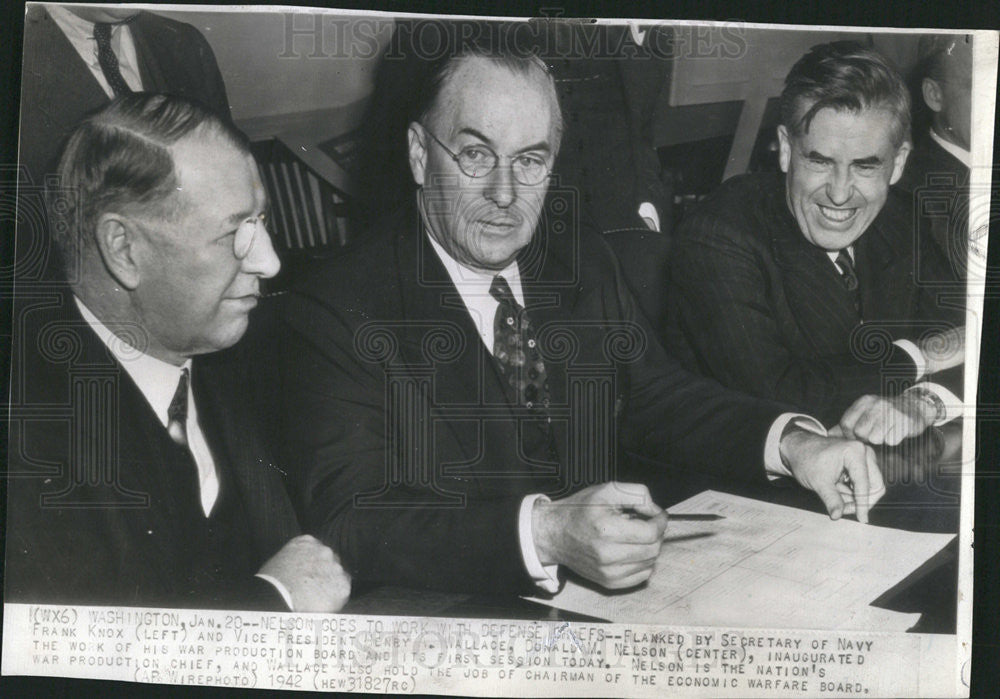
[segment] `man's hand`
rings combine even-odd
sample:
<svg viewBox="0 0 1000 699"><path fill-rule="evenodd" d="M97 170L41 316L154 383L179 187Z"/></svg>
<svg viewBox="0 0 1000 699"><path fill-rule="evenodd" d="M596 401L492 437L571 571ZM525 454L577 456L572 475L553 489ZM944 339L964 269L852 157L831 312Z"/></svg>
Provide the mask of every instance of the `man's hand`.
<svg viewBox="0 0 1000 699"><path fill-rule="evenodd" d="M584 489L562 500L552 502L536 501L532 515L532 524L536 550L543 565L557 564L565 565L587 579L612 589L630 587L644 582L652 573L667 523L667 513L653 502L645 485L610 482Z"/></svg>
<svg viewBox="0 0 1000 699"><path fill-rule="evenodd" d="M904 392L897 396L886 398L873 395L862 396L846 410L839 423L840 434L847 439L855 439L871 444L884 444L895 446L905 439L920 435L937 420L937 406L921 397L919 393Z"/></svg>
<svg viewBox="0 0 1000 699"><path fill-rule="evenodd" d="M328 547L310 535L300 535L290 540L260 568L259 573L273 577L280 581L291 594L294 612L337 612L345 605L350 593L350 576L344 571L336 554Z"/></svg>
<svg viewBox="0 0 1000 699"><path fill-rule="evenodd" d="M800 429L792 429L783 436L779 447L782 459L788 466L796 480L804 487L816 492L823 502L831 518L835 520L846 514L856 513L860 522L867 523L869 510L884 493L885 487L873 450L860 442L832 437L825 437Z"/></svg>
<svg viewBox="0 0 1000 699"><path fill-rule="evenodd" d="M919 348L926 363L926 374L930 375L963 364L965 357L965 326L931 334L920 340Z"/></svg>

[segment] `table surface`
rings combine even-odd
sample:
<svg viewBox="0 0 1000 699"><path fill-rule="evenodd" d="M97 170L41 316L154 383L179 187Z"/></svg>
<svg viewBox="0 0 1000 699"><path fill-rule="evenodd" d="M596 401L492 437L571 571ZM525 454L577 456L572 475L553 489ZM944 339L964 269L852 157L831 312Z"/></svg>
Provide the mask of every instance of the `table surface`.
<svg viewBox="0 0 1000 699"><path fill-rule="evenodd" d="M929 431L894 448L878 449L879 462L888 491L870 514L870 524L913 531L958 534L962 475L960 421ZM343 612L349 614L514 619L552 621L604 621L511 596L501 597L384 586L357 590ZM958 539L871 603L875 606L902 612L921 613L919 621L910 631L924 633L955 633L956 617ZM817 512L825 512L818 497L789 481L771 484L722 482L702 475L671 472L669 479L655 477L662 466L651 460L637 458L619 480L640 480L649 483L654 499L666 508L708 488Z"/></svg>

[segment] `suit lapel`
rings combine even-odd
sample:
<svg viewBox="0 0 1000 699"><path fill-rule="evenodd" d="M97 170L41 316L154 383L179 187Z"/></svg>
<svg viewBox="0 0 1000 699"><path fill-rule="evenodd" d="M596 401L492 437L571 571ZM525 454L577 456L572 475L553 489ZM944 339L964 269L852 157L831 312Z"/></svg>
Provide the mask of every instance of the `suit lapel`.
<svg viewBox="0 0 1000 699"><path fill-rule="evenodd" d="M854 306L854 300L846 288L835 266L825 252L805 240L783 197L784 187L765 203L771 234L771 246L776 265L780 268L784 294L799 329L819 354L834 354L846 351L844 338L849 337L860 320Z"/></svg>
<svg viewBox="0 0 1000 699"><path fill-rule="evenodd" d="M88 113L106 104L109 99L83 60L63 33L47 13L42 10L35 15L29 12L26 22L26 32L24 66L25 102L29 101L28 91L35 93L39 117L47 121L49 126L68 134L76 125L75 120L78 112ZM64 104L80 105L82 110L64 110ZM59 68L49 68L52 63ZM40 172L31 174L40 177Z"/></svg>
<svg viewBox="0 0 1000 699"><path fill-rule="evenodd" d="M158 89L164 89L167 83L162 71L159 56L161 52L170 57L179 47L174 46L173 42L167 42L167 36L162 34L154 42L148 35L151 16L145 13L140 13L130 25L130 29L135 47L139 74L144 89L151 91Z"/></svg>
<svg viewBox="0 0 1000 699"><path fill-rule="evenodd" d="M297 533L296 520L282 480L278 475L278 466L264 447L246 408L249 400L238 394L237 383L225 376L240 370L232 363L237 354L228 351L222 355L195 358L192 371L193 390L198 406L199 424L210 448L221 487L231 484L244 508L253 535L252 539L260 557L267 557Z"/></svg>
<svg viewBox="0 0 1000 699"><path fill-rule="evenodd" d="M518 256L527 310L537 333L544 337L547 328L565 327L568 319L576 318L577 305L586 291L580 288L580 226L566 218L555 225L544 217L531 244ZM545 362L552 406L567 406L569 402L567 383L567 364L573 360L560 362L549 359ZM552 419L553 440L561 463L566 463L567 425L566 420ZM571 233L557 237L552 230L570 231ZM543 340L540 344L544 356L547 343ZM579 338L580 333L575 329L571 333Z"/></svg>
<svg viewBox="0 0 1000 699"><path fill-rule="evenodd" d="M893 206L893 201L889 201L869 228L858 241L856 247L857 268L865 313L866 321L893 320L914 317L916 286L913 282L913 257L905 251L913 250L913 243L904 238L914 234L911 226L891 220L897 213Z"/></svg>
<svg viewBox="0 0 1000 699"><path fill-rule="evenodd" d="M150 572L150 579L168 577L183 568L177 557L184 555L182 542L178 547L177 524L185 515L179 506L184 494L177 492L175 470L190 469L179 475L197 488L196 467L190 455L182 452L171 440L155 412L129 374L117 361L78 312L71 294L66 291L66 322L81 329L81 351L72 364L84 370L112 365L116 370L116 389L109 419L114 424L110 434L117 436L117 442L107 454L115 455L118 487L131 494L147 496L149 502L144 508L131 505L104 508L111 533L123 539L123 551L134 545L149 546L158 553L150 556L148 564L160 572Z"/></svg>
<svg viewBox="0 0 1000 699"><path fill-rule="evenodd" d="M503 395L501 385L492 361L458 292L423 232L416 213L409 210L407 218L402 221L395 239L396 267L399 271L403 325L393 330L400 340L400 360L404 366L415 368L433 368L434 393L432 403L434 410L462 407L468 409L471 420L443 419L459 447L461 454L447 455L448 460L478 461L482 444L477 426L482 421L473 419L480 409L488 406L487 394ZM452 357L441 357L437 350L454 342L460 343L460 350ZM427 341L428 333L442 330L450 340L441 345ZM494 390L487 392L485 382L492 382Z"/></svg>

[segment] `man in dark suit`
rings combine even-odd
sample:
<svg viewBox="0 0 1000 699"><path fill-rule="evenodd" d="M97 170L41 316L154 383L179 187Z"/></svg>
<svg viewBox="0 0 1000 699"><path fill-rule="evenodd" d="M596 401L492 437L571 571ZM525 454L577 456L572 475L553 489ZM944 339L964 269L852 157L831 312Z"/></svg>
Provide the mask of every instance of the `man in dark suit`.
<svg viewBox="0 0 1000 699"><path fill-rule="evenodd" d="M969 241L968 220L971 128L972 36L958 34L937 34L920 38L917 71L920 102L915 115L927 117L915 137L915 144L903 174L896 186L911 197L919 233L930 237L949 264L946 278L928 280L964 283ZM943 204L948 215L940 216Z"/></svg>
<svg viewBox="0 0 1000 699"><path fill-rule="evenodd" d="M60 186L52 196L53 234L72 273L68 287L26 288L18 299L13 375L5 578L7 601L336 611L346 599L350 582L330 549L300 531L277 466L258 442L247 410L245 369L204 355L233 346L244 334L262 279L275 275L279 266L262 219L267 200L245 137L225 121L192 102L162 95L136 94L120 97L76 129L58 168Z"/></svg>
<svg viewBox="0 0 1000 699"><path fill-rule="evenodd" d="M908 203L894 198L888 186L900 178L909 150L909 101L904 83L877 53L847 41L814 47L790 70L782 97L782 122L778 129L782 177L766 174L740 176L724 183L683 223L671 260L667 347L689 366L735 389L789 403L831 425L839 422L845 433L874 443L896 443L950 418L949 408L961 408L958 399L939 385L923 382L897 395L886 380L909 383L960 364L964 353L962 328L963 309L942 308L928 288L914 280L915 267L942 262L911 230Z"/></svg>
<svg viewBox="0 0 1000 699"><path fill-rule="evenodd" d="M625 447L641 450L677 467L755 481L786 474L819 494L833 518L856 511L862 521L883 487L873 453L858 442L827 438L799 426L810 421L787 413L781 405L747 398L685 372L666 356L627 291L613 254L601 239L581 230L570 192L549 191L548 175L559 148L562 121L552 76L537 58L470 45L441 63L422 95L425 102L408 129L409 165L418 188L413 205L378 226L355 250L327 263L297 285L281 310L286 442L303 470L294 474L310 529L340 552L355 580L468 591L517 592L556 591L560 565L608 588L629 587L649 578L668 519L642 484L616 482L618 460ZM845 465L856 491L845 487Z"/></svg>

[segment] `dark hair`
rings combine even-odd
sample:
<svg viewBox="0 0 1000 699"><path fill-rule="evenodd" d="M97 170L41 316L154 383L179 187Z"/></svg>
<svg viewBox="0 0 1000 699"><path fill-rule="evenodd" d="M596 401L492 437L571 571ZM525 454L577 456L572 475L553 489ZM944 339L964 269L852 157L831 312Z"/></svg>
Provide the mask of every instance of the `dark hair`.
<svg viewBox="0 0 1000 699"><path fill-rule="evenodd" d="M478 37L473 40L466 41L457 46L437 63L424 79L415 115L417 121L425 123L439 105L441 95L449 81L461 65L469 58L480 58L518 75L540 77L549 89L553 111L552 115L554 136L553 151L558 152L563 130L562 115L554 79L546 63L540 58L529 44L522 45L511 41L491 41Z"/></svg>
<svg viewBox="0 0 1000 699"><path fill-rule="evenodd" d="M929 78L940 81L946 78L946 63L956 45L960 42L968 42L970 37L960 34L936 34L921 36L918 43L918 59L915 71L919 78Z"/></svg>
<svg viewBox="0 0 1000 699"><path fill-rule="evenodd" d="M797 136L807 132L812 120L819 111L825 108L855 112L867 109L886 109L894 116L893 142L897 147L910 138L910 97L904 82L896 70L879 53L856 42L840 41L812 47L792 68L785 80L785 86L780 99L781 122L792 134Z"/></svg>
<svg viewBox="0 0 1000 699"><path fill-rule="evenodd" d="M177 213L176 174L170 147L185 137L198 131L221 137L242 152L249 152L249 141L233 125L196 102L170 95L147 93L133 93L119 97L81 123L73 133L63 151L57 170L57 178L47 184L51 233L66 266L72 267L82 250L93 244L97 220L101 214L116 209L123 212L139 208L148 213L169 217Z"/></svg>

